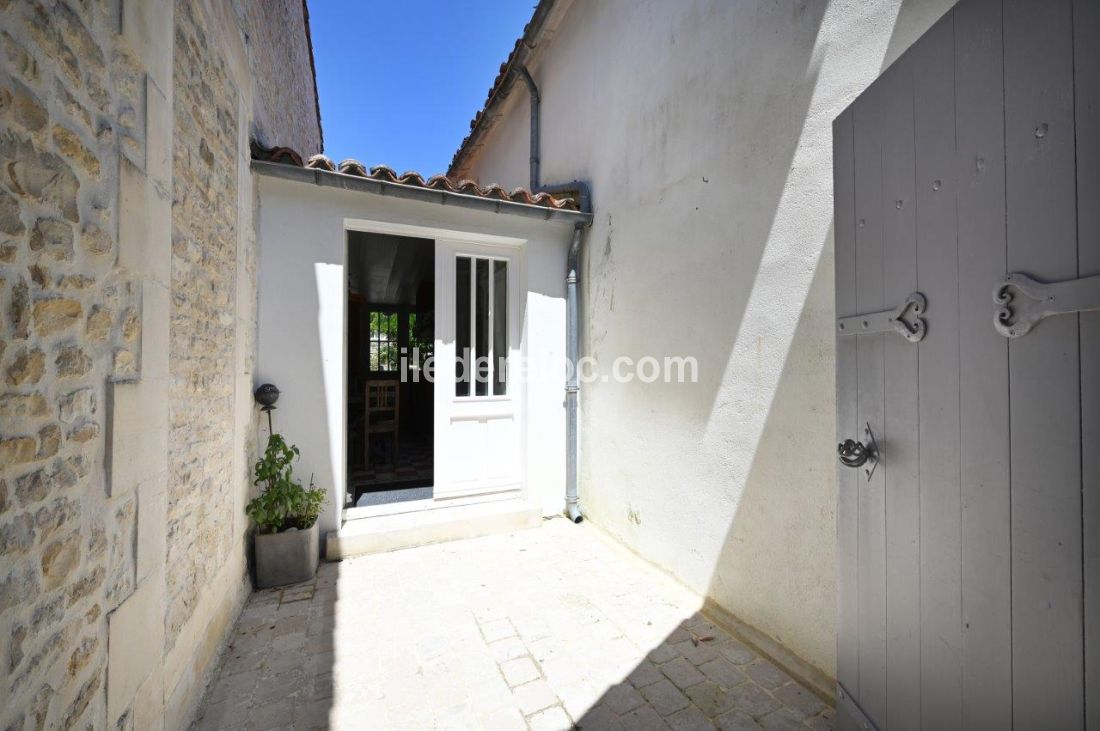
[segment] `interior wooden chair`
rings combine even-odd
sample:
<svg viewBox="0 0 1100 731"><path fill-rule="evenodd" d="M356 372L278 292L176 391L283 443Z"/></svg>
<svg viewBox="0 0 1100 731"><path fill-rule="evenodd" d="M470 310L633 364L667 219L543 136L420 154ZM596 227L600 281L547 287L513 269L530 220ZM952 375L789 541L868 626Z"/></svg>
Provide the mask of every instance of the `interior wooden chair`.
<svg viewBox="0 0 1100 731"><path fill-rule="evenodd" d="M364 438L365 465L370 466L370 435L375 434L391 434L391 463L396 467L399 451L399 434L400 414L399 381L395 379L367 380L366 385L366 418L367 426Z"/></svg>

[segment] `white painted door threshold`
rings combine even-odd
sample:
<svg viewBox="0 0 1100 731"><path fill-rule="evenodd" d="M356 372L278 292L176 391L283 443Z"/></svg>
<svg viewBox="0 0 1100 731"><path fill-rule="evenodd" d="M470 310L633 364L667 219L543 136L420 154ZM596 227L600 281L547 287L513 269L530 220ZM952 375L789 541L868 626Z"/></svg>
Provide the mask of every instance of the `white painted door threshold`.
<svg viewBox="0 0 1100 731"><path fill-rule="evenodd" d="M346 521L341 528L326 535L326 559L338 560L358 555L384 552L434 543L456 540L535 527L541 524L541 510L528 504L520 498L509 499L373 516Z"/></svg>

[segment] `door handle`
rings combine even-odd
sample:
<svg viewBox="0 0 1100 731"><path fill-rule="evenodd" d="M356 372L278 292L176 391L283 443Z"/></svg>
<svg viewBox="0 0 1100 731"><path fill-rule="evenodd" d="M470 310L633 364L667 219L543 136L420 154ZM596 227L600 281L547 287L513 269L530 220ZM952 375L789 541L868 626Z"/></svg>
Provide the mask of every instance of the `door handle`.
<svg viewBox="0 0 1100 731"><path fill-rule="evenodd" d="M865 470L868 482L871 478L879 461L879 452L877 442L868 422L865 426L864 433L867 443L850 438L839 444L838 449L839 459L842 465L849 468L858 469L870 464Z"/></svg>

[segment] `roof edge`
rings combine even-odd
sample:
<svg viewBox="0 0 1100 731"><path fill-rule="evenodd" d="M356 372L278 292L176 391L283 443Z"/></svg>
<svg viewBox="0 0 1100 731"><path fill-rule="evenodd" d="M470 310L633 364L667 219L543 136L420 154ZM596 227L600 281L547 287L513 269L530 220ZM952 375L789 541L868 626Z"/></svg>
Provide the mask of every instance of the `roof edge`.
<svg viewBox="0 0 1100 731"><path fill-rule="evenodd" d="M315 185L397 198L402 198L444 205L454 205L489 212L502 213L550 221L561 221L590 223L593 215L581 211L555 208L492 198L487 198L439 189L419 187L316 168L311 168L253 159L251 163L251 170L256 174Z"/></svg>
<svg viewBox="0 0 1100 731"><path fill-rule="evenodd" d="M537 40L545 28L546 23L559 0L539 0L531 19L525 26L523 34L516 42L506 61L502 63L498 74L482 107L470 122L470 133L462 140L448 168L447 175L453 175L455 171L469 156L474 146L492 125L493 116L489 113L506 99L516 79L519 68L524 66L529 56L537 47Z"/></svg>
<svg viewBox="0 0 1100 731"><path fill-rule="evenodd" d="M319 152L324 152L324 145L323 126L321 116L315 59L309 15L308 0L302 0L304 27L310 59L310 67L314 90L315 110L318 127L319 141Z"/></svg>

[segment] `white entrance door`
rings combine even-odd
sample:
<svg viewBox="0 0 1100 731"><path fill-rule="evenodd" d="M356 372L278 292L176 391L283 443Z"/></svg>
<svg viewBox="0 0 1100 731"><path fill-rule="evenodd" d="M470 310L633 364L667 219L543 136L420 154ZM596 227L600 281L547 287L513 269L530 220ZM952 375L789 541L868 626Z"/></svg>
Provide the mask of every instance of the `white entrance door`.
<svg viewBox="0 0 1100 731"><path fill-rule="evenodd" d="M517 490L522 486L523 465L521 443L521 393L519 358L520 326L520 257L518 248L437 240L436 245L435 438L435 470L434 499L440 500Z"/></svg>

